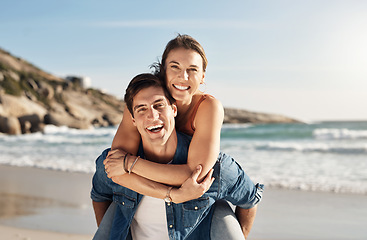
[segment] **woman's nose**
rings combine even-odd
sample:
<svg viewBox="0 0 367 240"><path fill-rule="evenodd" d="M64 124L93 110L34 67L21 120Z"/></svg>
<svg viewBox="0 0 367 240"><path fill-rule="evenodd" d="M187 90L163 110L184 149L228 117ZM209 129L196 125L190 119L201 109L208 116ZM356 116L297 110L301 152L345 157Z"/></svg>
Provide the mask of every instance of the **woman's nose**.
<svg viewBox="0 0 367 240"><path fill-rule="evenodd" d="M183 80L188 80L188 76L189 78L187 71L183 70L182 72L181 70L181 78L185 79Z"/></svg>

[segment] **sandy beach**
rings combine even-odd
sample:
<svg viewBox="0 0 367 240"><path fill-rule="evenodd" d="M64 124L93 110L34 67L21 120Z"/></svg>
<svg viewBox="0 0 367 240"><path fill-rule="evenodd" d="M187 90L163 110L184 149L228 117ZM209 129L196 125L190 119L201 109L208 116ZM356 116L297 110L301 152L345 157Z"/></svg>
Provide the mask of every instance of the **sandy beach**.
<svg viewBox="0 0 367 240"><path fill-rule="evenodd" d="M89 195L92 174L65 172L23 167L15 167L0 165L0 239L12 240L23 239L91 239L96 227L93 211ZM334 239L366 239L367 235L366 223L367 219L367 196L363 195L324 193L283 190L279 189L266 189L263 200L259 206L255 223L248 239Z"/></svg>

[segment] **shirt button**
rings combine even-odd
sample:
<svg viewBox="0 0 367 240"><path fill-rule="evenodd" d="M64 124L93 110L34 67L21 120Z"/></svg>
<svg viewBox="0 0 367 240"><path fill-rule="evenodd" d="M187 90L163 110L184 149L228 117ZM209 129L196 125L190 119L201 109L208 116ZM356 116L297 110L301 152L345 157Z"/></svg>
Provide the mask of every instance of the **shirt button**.
<svg viewBox="0 0 367 240"><path fill-rule="evenodd" d="M194 209L197 210L198 208L196 205Z"/></svg>
<svg viewBox="0 0 367 240"><path fill-rule="evenodd" d="M168 226L171 228L173 228L173 225Z"/></svg>
<svg viewBox="0 0 367 240"><path fill-rule="evenodd" d="M122 205L125 205L125 202L122 202Z"/></svg>
<svg viewBox="0 0 367 240"><path fill-rule="evenodd" d="M172 204L168 203L166 204L169 206Z"/></svg>

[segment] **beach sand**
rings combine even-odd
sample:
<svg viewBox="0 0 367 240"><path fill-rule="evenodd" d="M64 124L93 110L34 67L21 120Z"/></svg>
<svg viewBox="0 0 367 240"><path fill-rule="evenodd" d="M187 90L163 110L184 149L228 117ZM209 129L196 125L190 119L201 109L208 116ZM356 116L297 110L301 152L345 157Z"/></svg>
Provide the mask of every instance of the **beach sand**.
<svg viewBox="0 0 367 240"><path fill-rule="evenodd" d="M23 167L15 167L0 165L0 239L8 240L23 239L91 239L96 227L93 210L89 196L92 174L65 172ZM271 189L267 188L264 193L263 200L259 206L255 222L248 239L264 240L269 239L334 239L367 239L367 195L325 193Z"/></svg>

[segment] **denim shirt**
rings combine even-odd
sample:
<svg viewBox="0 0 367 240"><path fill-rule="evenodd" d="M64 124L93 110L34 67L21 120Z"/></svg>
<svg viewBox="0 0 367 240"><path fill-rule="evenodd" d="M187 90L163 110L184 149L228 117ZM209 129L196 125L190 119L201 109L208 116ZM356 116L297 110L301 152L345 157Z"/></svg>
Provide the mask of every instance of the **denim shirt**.
<svg viewBox="0 0 367 240"><path fill-rule="evenodd" d="M179 204L171 203L166 203L166 211L168 232L170 240L193 239L210 239L210 225L213 212L212 206L217 199L224 199L239 207L247 209L254 207L262 198L263 185L259 184L255 185L245 173L237 162L232 158L224 153L220 153L214 168L213 176L215 180L210 188L202 197ZM110 149L106 149L96 160L96 171L93 177L91 196L92 200L97 202L110 201L114 201L118 206L113 221L110 236L111 240L119 239L124 240L127 238L132 220L143 195L115 183L106 175L103 162L107 155ZM177 148L173 159L172 164L185 164L187 161L187 155L191 137L181 133L177 133ZM144 157L142 149L142 145L140 145L138 155Z"/></svg>

